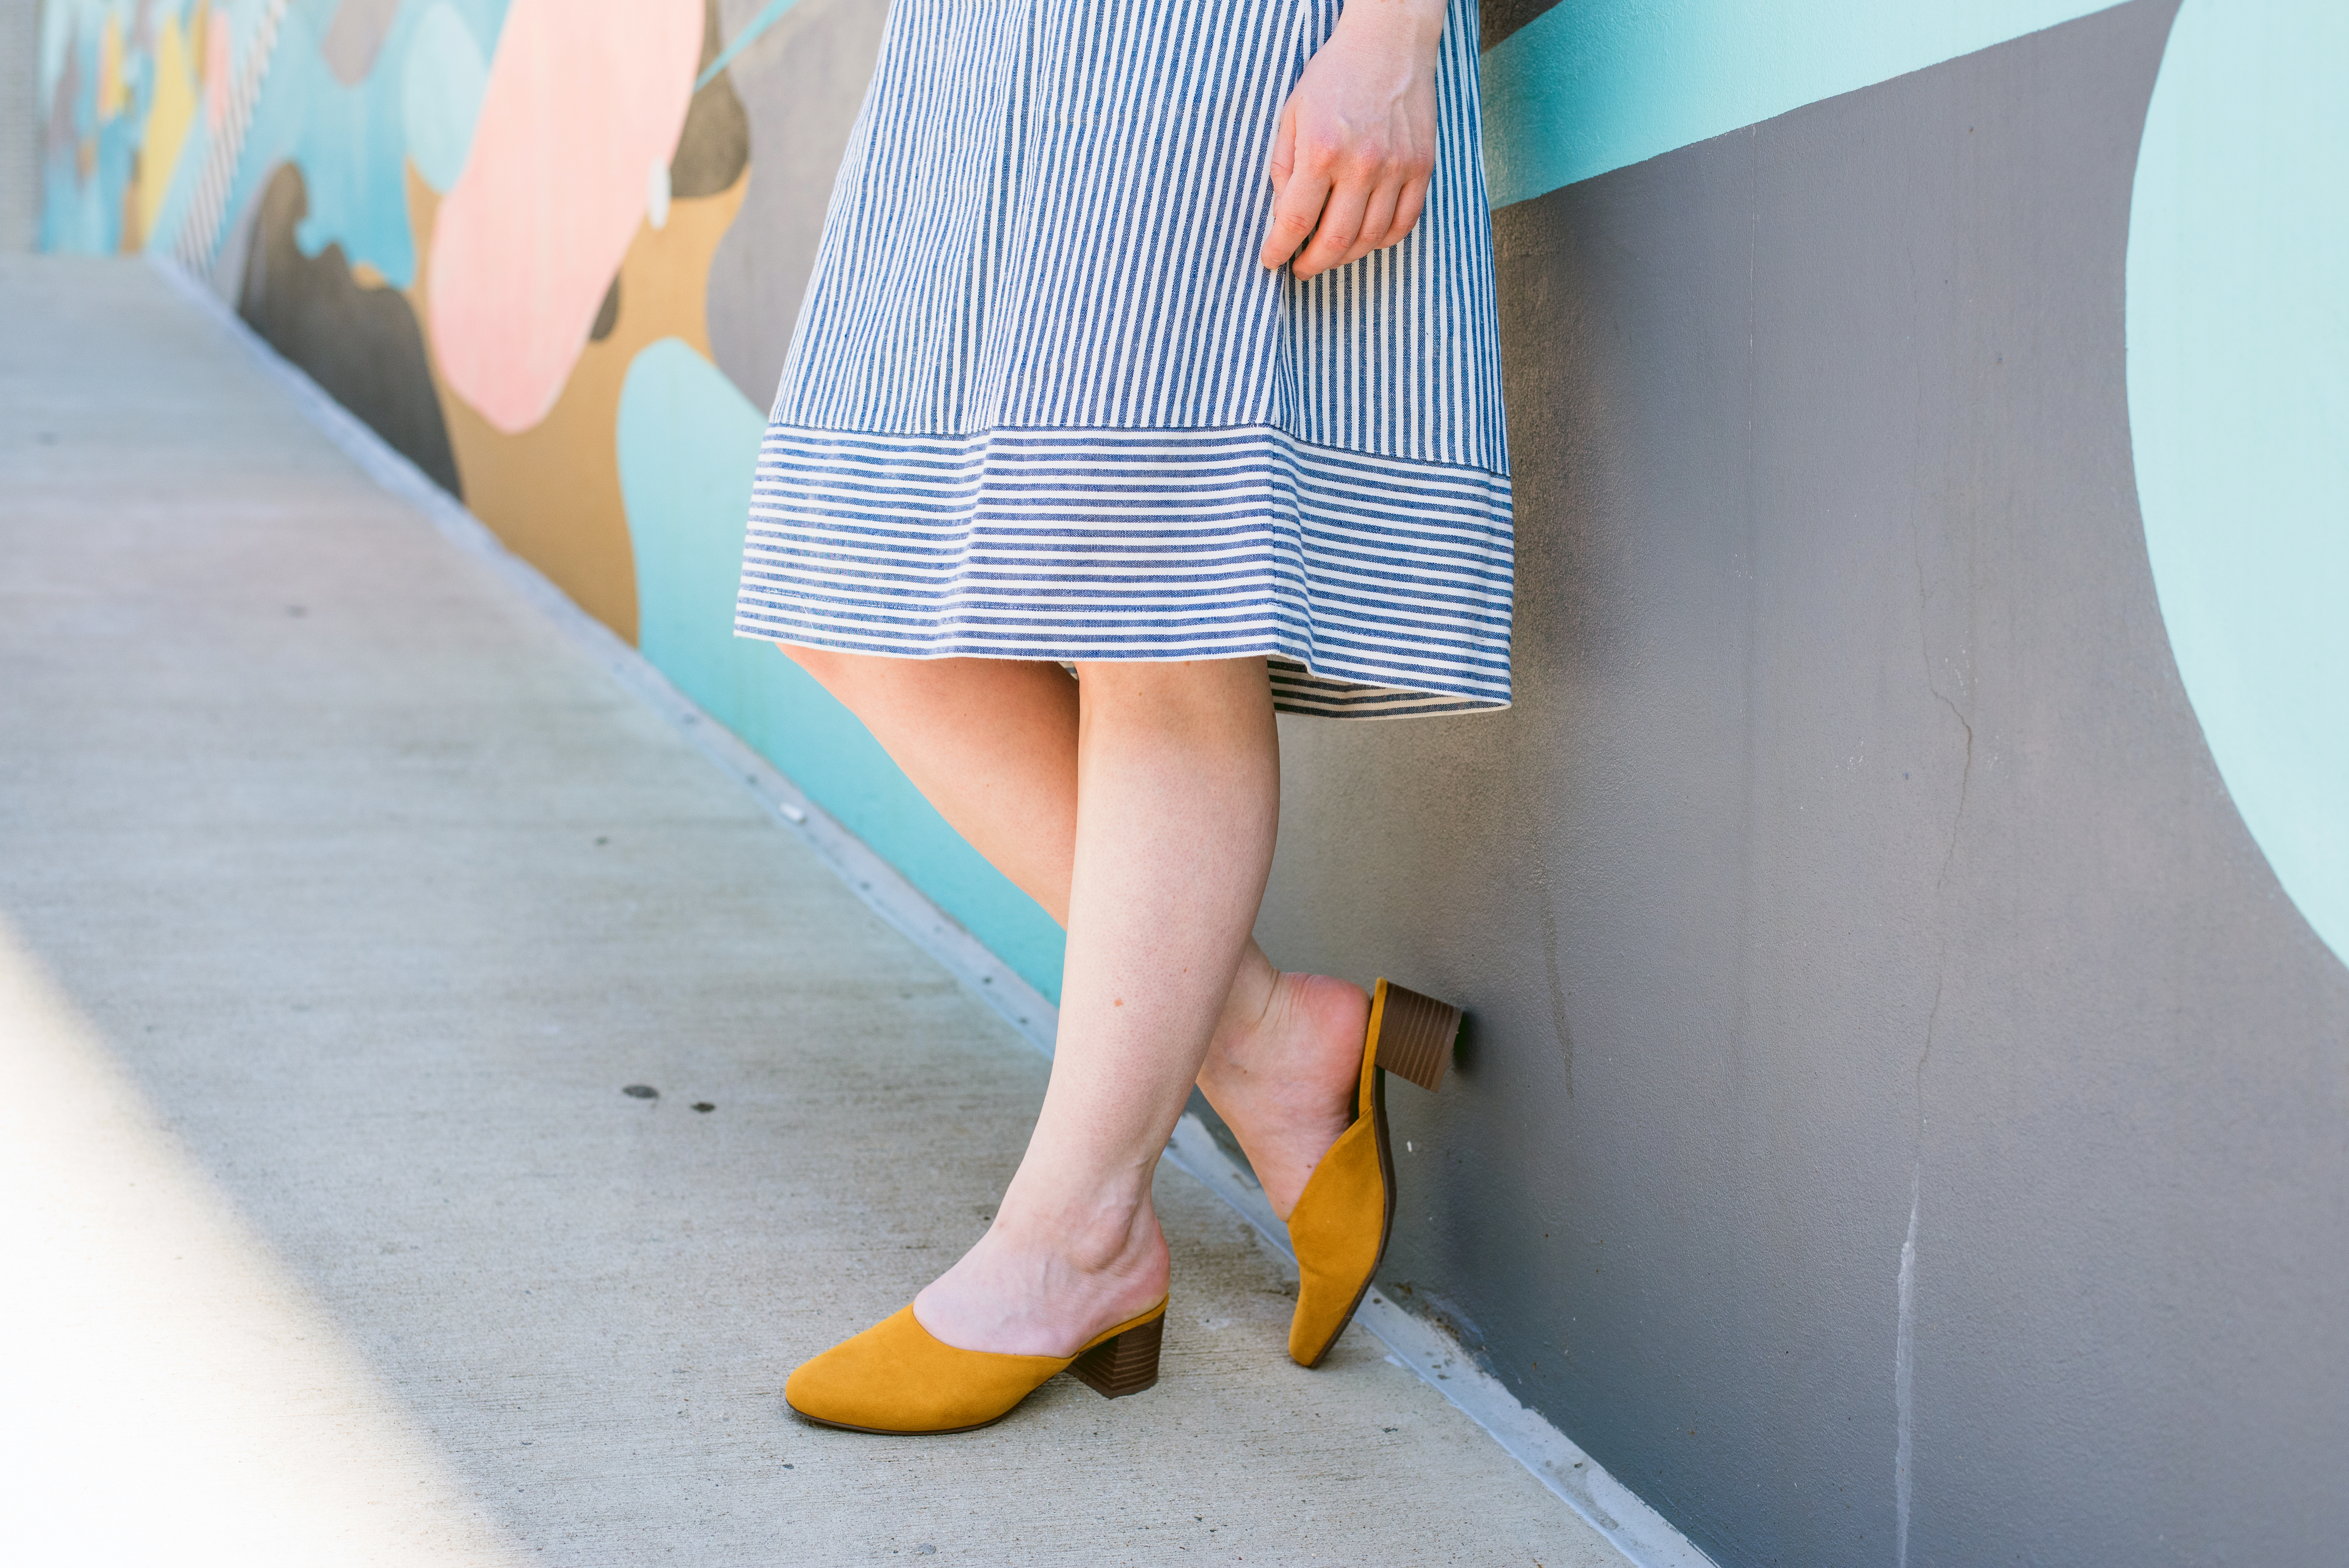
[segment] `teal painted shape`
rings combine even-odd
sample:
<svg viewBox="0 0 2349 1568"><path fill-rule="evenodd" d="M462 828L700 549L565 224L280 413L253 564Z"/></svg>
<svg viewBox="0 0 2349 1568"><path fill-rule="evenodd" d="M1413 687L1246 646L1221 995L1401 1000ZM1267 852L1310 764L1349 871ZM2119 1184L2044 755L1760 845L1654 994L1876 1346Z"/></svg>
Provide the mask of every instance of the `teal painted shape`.
<svg viewBox="0 0 2349 1568"><path fill-rule="evenodd" d="M488 64L479 41L454 8L444 2L430 5L420 16L409 47L401 86L403 121L409 157L426 184L443 194L455 184L467 159L487 80Z"/></svg>
<svg viewBox="0 0 2349 1568"><path fill-rule="evenodd" d="M2152 98L2136 179L2127 263L2127 387L2139 499L2160 607L2182 679L2234 804L2285 891L2333 953L2349 963L2349 98L2340 77L2349 56L2349 9L2329 0L2187 0L2175 26Z"/></svg>
<svg viewBox="0 0 2349 1568"><path fill-rule="evenodd" d="M709 85L754 40L775 24L797 4L797 0L771 0L730 43L696 80L696 91Z"/></svg>
<svg viewBox="0 0 2349 1568"><path fill-rule="evenodd" d="M326 62L321 44L340 0L297 0L287 10L267 77L268 88L300 104L300 123L286 154L302 170L308 202L306 214L296 226L295 241L304 255L316 256L331 244L340 244L347 262L370 263L395 287L406 288L414 281L416 260L405 200L405 135L397 81L413 17L396 16L368 77L355 85L340 82Z"/></svg>
<svg viewBox="0 0 2349 1568"><path fill-rule="evenodd" d="M309 206L296 232L297 246L308 256L339 243L348 263L369 263L396 288L413 284L416 260L406 201L409 108L405 82L410 49L423 18L444 6L454 10L477 39L495 39L502 26L509 0L436 0L405 5L396 16L367 78L357 84L343 84L327 66L320 46L338 0L295 0L285 14L232 182L229 211L241 216L279 164L292 160L303 172Z"/></svg>
<svg viewBox="0 0 2349 1568"><path fill-rule="evenodd" d="M1062 933L1046 913L977 854L924 799L856 719L771 645L735 637L732 628L742 546L764 418L714 366L678 339L662 339L638 353L624 382L616 437L622 490L636 560L641 652L680 689L765 756L832 815L894 865L1030 983L1057 999L1061 978Z"/></svg>
<svg viewBox="0 0 2349 1568"><path fill-rule="evenodd" d="M120 249L125 193L137 163L145 118L151 104L151 60L126 48L121 63L126 110L101 123L98 116L98 67L101 32L109 14L126 36L133 19L126 7L96 0L59 0L44 12L40 46L42 99L38 107L46 122L69 51L77 73L67 108L76 138L89 142L94 159L88 181L80 180L75 146L50 146L44 159L37 242L43 251L111 254Z"/></svg>
<svg viewBox="0 0 2349 1568"><path fill-rule="evenodd" d="M1497 208L1798 108L2109 7L2110 0L1564 0L1483 55L1485 164L1491 203Z"/></svg>

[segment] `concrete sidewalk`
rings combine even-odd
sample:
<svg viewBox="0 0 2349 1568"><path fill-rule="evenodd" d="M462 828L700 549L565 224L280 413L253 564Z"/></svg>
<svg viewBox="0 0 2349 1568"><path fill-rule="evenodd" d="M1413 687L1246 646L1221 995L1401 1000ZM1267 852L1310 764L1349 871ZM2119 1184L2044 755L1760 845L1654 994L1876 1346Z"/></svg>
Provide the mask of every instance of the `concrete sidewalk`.
<svg viewBox="0 0 2349 1568"><path fill-rule="evenodd" d="M802 1427L780 1405L783 1377L803 1357L895 1308L978 1235L1018 1158L1047 1064L499 579L351 466L225 335L140 264L2 260L0 275L0 1176L13 1200L0 1223L0 1322L23 1365L0 1399L0 1555L14 1563L849 1563L930 1556L942 1563L1619 1563L1615 1552L1467 1419L1355 1329L1315 1374L1281 1352L1293 1284L1237 1215L1171 1168L1158 1186L1178 1272L1162 1386L1112 1404L1062 1378L996 1429L949 1439L885 1440Z"/></svg>

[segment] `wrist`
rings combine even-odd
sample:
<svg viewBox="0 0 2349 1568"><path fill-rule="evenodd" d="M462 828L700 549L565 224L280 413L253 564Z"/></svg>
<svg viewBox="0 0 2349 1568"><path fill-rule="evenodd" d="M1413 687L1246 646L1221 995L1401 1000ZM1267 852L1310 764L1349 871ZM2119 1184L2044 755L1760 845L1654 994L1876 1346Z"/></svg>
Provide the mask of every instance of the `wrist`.
<svg viewBox="0 0 2349 1568"><path fill-rule="evenodd" d="M1440 38L1448 8L1448 0L1345 0L1335 31L1361 35L1374 35L1391 41L1406 43L1432 56Z"/></svg>

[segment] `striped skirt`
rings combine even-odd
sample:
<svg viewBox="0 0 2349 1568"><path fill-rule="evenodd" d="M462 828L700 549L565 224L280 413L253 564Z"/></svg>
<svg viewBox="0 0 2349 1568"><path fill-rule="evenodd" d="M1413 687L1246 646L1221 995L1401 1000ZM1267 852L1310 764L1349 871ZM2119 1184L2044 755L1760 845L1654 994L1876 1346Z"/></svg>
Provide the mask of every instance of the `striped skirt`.
<svg viewBox="0 0 2349 1568"><path fill-rule="evenodd" d="M875 655L1072 661L1268 656L1280 709L1340 717L1394 717L1506 706L1514 545L1488 219L1480 157L1476 0L1453 0L1437 67L1438 153L1423 216L1404 242L1303 283L1257 263L1274 199L1265 170L1285 97L1340 14L1339 0L893 0L874 78L850 140L757 467L736 625L742 636Z"/></svg>

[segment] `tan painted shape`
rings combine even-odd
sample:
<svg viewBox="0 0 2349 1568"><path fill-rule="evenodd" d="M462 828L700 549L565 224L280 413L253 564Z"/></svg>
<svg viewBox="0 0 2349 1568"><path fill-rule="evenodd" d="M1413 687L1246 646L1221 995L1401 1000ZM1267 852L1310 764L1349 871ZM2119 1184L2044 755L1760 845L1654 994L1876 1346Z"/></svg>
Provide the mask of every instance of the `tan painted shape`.
<svg viewBox="0 0 2349 1568"><path fill-rule="evenodd" d="M633 644L638 633L634 555L616 469L616 417L625 376L637 351L657 339L675 336L709 356L706 299L710 260L741 204L750 177L748 168L726 191L707 198L675 201L661 229L642 222L622 263L619 316L609 336L588 344L546 418L518 434L502 433L450 388L434 358L430 366L468 506L512 550L534 565L592 614ZM439 198L409 166L406 183L417 255L428 256ZM421 322L429 311L429 277L421 272L408 295Z"/></svg>

